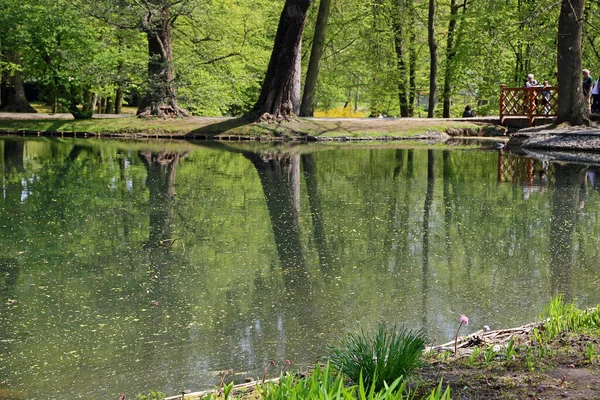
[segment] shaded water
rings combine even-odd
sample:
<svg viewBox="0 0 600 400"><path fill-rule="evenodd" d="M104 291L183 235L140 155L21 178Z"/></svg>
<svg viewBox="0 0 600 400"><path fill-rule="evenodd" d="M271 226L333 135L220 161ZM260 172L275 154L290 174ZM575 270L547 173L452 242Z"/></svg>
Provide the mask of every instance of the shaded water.
<svg viewBox="0 0 600 400"><path fill-rule="evenodd" d="M316 363L340 335L360 327L371 329L380 319L422 329L440 343L451 339L461 313L469 316L468 334L488 324L491 328L512 327L536 320L544 305L559 291L582 306L600 304L600 198L593 166L545 164L492 151L385 148L294 147L276 150L221 144L135 143L83 140L32 140L2 139L0 143L0 389L26 393L31 399L110 398L155 390L173 394L182 389L196 390L218 385L217 372L233 367L236 381L248 376L258 377L270 358L280 365L287 358L300 367Z"/></svg>

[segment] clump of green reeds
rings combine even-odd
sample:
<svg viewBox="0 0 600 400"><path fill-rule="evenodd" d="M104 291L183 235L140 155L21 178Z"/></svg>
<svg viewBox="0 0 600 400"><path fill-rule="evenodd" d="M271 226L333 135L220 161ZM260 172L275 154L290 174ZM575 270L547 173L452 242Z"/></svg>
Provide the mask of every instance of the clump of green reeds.
<svg viewBox="0 0 600 400"><path fill-rule="evenodd" d="M380 323L377 330L374 334L365 333L362 329L357 333L350 333L340 340L339 346L330 348L330 362L338 368L356 384L364 384L368 391L372 389L377 392L398 379L403 380L416 368L420 365L422 358L422 353L425 347L426 339L422 331L413 331L404 327L397 329L396 325L389 327L384 323Z"/></svg>

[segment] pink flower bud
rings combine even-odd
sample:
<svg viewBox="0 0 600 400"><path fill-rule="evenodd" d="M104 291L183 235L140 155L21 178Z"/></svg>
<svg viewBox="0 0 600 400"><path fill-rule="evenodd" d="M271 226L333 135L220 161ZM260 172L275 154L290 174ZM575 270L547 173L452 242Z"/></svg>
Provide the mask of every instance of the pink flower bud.
<svg viewBox="0 0 600 400"><path fill-rule="evenodd" d="M466 326L467 326L469 321L467 317L465 315L461 315L460 319L460 323L465 325Z"/></svg>

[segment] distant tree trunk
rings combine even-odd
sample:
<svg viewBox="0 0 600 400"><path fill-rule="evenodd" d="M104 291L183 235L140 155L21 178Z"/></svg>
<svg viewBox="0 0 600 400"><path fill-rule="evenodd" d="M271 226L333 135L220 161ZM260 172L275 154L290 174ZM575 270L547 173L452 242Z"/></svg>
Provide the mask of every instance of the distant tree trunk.
<svg viewBox="0 0 600 400"><path fill-rule="evenodd" d="M428 118L433 118L435 115L435 96L437 88L437 44L435 38L435 4L436 0L429 0L428 23L428 43L430 55L430 72L429 77L430 81L429 90Z"/></svg>
<svg viewBox="0 0 600 400"><path fill-rule="evenodd" d="M409 88L408 111L410 117L414 116L414 109L416 97L416 78L417 60L416 37L416 33L414 28L415 20L414 4L412 0L408 0L407 9L410 13L409 36Z"/></svg>
<svg viewBox="0 0 600 400"><path fill-rule="evenodd" d="M108 114L113 114L114 112L114 99L112 96L108 96L106 102L106 106L105 113Z"/></svg>
<svg viewBox="0 0 600 400"><path fill-rule="evenodd" d="M292 99L292 94L295 66L302 38L307 12L312 0L286 0L280 19L269 64L258 101L253 108L253 112L258 119L263 120L275 119L280 120L290 119L293 110Z"/></svg>
<svg viewBox="0 0 600 400"><path fill-rule="evenodd" d="M406 53L404 47L404 37L405 33L403 29L405 22L401 17L406 11L405 6L402 0L396 0L394 6L395 8L393 25L394 31L394 42L398 68L398 90L400 110L401 117L409 117L408 91Z"/></svg>
<svg viewBox="0 0 600 400"><path fill-rule="evenodd" d="M448 31L446 53L446 64L444 74L444 84L442 96L443 100L443 118L449 118L450 116L451 93L452 89L452 78L453 60L456 54L455 45L455 35L458 11L458 7L455 0L450 0L450 19L448 27Z"/></svg>
<svg viewBox="0 0 600 400"><path fill-rule="evenodd" d="M567 122L573 125L589 124L589 111L582 92L582 84L581 49L582 35L583 13L585 0L562 0L558 31L558 71L559 87L557 123Z"/></svg>
<svg viewBox="0 0 600 400"><path fill-rule="evenodd" d="M122 110L123 99L124 95L123 91L123 87L119 84L119 85L116 90L115 99L115 114L121 114Z"/></svg>
<svg viewBox="0 0 600 400"><path fill-rule="evenodd" d="M30 104L25 95L22 77L22 72L19 70L15 70L12 75L4 76L5 81L3 82L2 93L2 101L0 105L0 110L7 112L28 113L38 113ZM18 56L13 54L8 57L14 64L22 65L22 62Z"/></svg>
<svg viewBox="0 0 600 400"><path fill-rule="evenodd" d="M189 116L188 112L178 106L176 99L175 77L173 65L171 24L170 12L168 7L156 10L152 10L142 19L142 30L146 33L148 44L148 54L149 58L148 66L149 89L137 111L137 117L155 117L164 118L185 117Z"/></svg>
<svg viewBox="0 0 600 400"><path fill-rule="evenodd" d="M300 111L300 116L310 117L314 116L315 102L319 71L325 43L325 32L329 16L331 0L321 0L319 6L309 62L306 75L304 89Z"/></svg>

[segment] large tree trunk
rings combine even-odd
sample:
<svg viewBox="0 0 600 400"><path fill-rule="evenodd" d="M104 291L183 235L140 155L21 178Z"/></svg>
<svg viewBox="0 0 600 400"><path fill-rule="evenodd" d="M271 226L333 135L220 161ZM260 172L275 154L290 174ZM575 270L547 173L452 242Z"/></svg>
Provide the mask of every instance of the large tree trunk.
<svg viewBox="0 0 600 400"><path fill-rule="evenodd" d="M280 120L289 119L293 114L292 94L296 61L299 51L306 19L307 12L312 0L286 0L280 19L274 45L266 75L264 80L259 98L253 109L253 113L261 120L275 119Z"/></svg>
<svg viewBox="0 0 600 400"><path fill-rule="evenodd" d="M558 76L560 88L558 102L557 123L567 122L573 125L588 124L589 111L582 92L581 44L582 40L583 13L585 0L562 0L558 31Z"/></svg>
<svg viewBox="0 0 600 400"><path fill-rule="evenodd" d="M148 13L142 20L142 30L147 34L149 59L148 67L149 88L137 111L137 117L155 117L164 118L185 117L189 116L188 112L178 106L176 99L175 77L173 65L171 25L170 13L168 8L162 8Z"/></svg>
<svg viewBox="0 0 600 400"><path fill-rule="evenodd" d="M319 6L310 56L305 83L300 112L300 116L310 117L314 116L315 99L321 60L322 58L325 42L325 32L329 16L331 0L321 0Z"/></svg>
<svg viewBox="0 0 600 400"><path fill-rule="evenodd" d="M5 80L3 83L0 110L7 112L28 113L38 113L30 104L26 98L23 84L22 73L20 70L14 70L13 74L8 76L4 76ZM9 60L18 65L22 65L22 62L19 57L13 54L8 56Z"/></svg>
<svg viewBox="0 0 600 400"><path fill-rule="evenodd" d="M435 29L434 25L435 19L435 4L436 0L429 0L428 23L428 43L430 55L430 72L429 77L430 81L429 90L428 118L433 118L435 114L435 96L437 88L437 43L435 39Z"/></svg>
<svg viewBox="0 0 600 400"><path fill-rule="evenodd" d="M408 92L407 67L405 50L404 45L404 37L405 33L403 29L405 22L401 16L407 11L402 0L395 0L394 6L395 8L393 25L394 29L394 40L398 69L398 90L400 110L401 117L409 117Z"/></svg>

